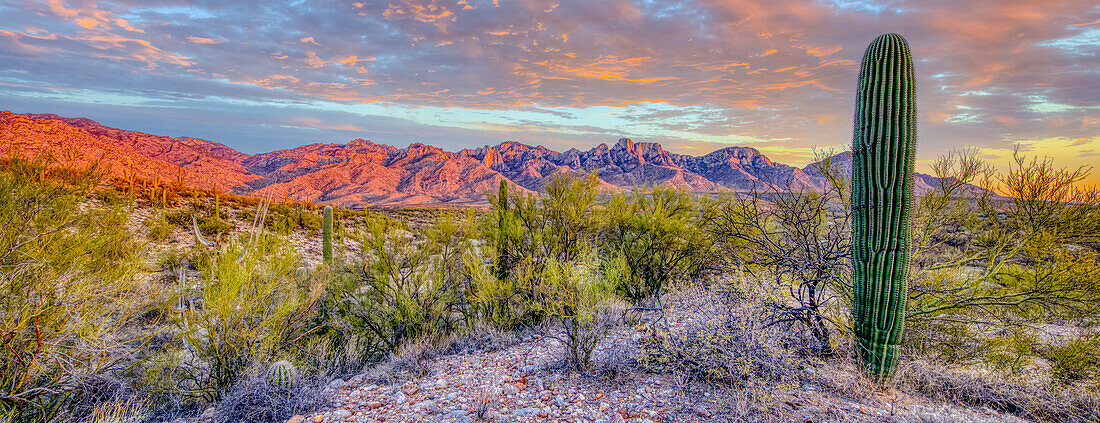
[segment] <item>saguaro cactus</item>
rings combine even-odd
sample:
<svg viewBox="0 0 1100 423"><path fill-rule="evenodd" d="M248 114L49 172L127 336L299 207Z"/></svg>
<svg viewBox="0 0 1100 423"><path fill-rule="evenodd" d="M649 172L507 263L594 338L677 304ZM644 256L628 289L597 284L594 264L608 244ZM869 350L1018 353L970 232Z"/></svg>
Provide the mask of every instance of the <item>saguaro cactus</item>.
<svg viewBox="0 0 1100 423"><path fill-rule="evenodd" d="M506 180L502 179L500 183L498 197L499 208L498 213L498 237L497 256L495 264L496 275L500 281L508 278L510 259L508 252L507 241L508 208L508 192Z"/></svg>
<svg viewBox="0 0 1100 423"><path fill-rule="evenodd" d="M917 123L913 66L909 48L905 39L898 34L884 34L875 39L866 50L859 75L854 124L852 186L852 217L853 304L854 330L866 368L877 380L889 377L897 364L897 347L902 337L910 260L910 219L913 196L913 173L917 136Z"/></svg>
<svg viewBox="0 0 1100 423"><path fill-rule="evenodd" d="M333 255L332 250L333 222L333 210L331 206L325 206L323 213L322 232L322 255L324 263L331 263Z"/></svg>

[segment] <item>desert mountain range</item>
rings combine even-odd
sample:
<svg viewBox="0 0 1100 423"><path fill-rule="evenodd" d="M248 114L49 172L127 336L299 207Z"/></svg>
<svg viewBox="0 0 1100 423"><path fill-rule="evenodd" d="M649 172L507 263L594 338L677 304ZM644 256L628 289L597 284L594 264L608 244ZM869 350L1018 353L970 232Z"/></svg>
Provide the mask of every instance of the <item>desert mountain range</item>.
<svg viewBox="0 0 1100 423"><path fill-rule="evenodd" d="M356 138L345 144L311 144L249 156L217 142L185 137L174 138L112 128L84 118L66 118L50 114L20 114L0 111L0 142L4 147L0 155L7 155L13 148L27 157L50 153L62 163L77 165L101 159L115 176L135 175L143 178L169 180L182 176L186 184L204 188L215 187L240 194L264 190L276 196L356 207L454 206L486 204L485 192L495 190L502 178L529 191L540 191L546 178L557 172L596 172L607 189L631 189L638 186L664 185L701 193L726 190L819 189L825 182L816 163L800 168L774 162L758 150L750 147L727 147L699 157L666 152L660 144L620 139L613 145L602 144L587 151L572 149L561 152L511 141L492 146L450 152L417 142L404 149ZM930 189L937 178L918 173L915 180L918 193ZM851 158L847 152L832 157L843 172L850 172Z"/></svg>

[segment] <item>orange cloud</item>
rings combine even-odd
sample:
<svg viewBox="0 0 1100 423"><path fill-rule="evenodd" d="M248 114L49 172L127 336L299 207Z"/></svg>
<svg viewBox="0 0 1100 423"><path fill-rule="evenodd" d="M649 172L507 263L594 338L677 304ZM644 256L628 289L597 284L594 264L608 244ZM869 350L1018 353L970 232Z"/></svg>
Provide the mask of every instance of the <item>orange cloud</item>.
<svg viewBox="0 0 1100 423"><path fill-rule="evenodd" d="M770 56L768 55L774 54L778 52L778 50L774 49L767 51L760 56L761 57Z"/></svg>
<svg viewBox="0 0 1100 423"><path fill-rule="evenodd" d="M430 23L438 21L445 18L450 18L451 22L456 19L454 13L446 6L433 3L427 4L421 4L410 0L406 0L399 4L395 4L391 3L383 13L383 17L387 19L394 20L410 18L423 22Z"/></svg>
<svg viewBox="0 0 1100 423"><path fill-rule="evenodd" d="M186 38L190 42L196 44L217 44L221 42L221 41L208 38L194 36L190 36Z"/></svg>
<svg viewBox="0 0 1100 423"><path fill-rule="evenodd" d="M328 63L326 61L318 57L316 53L312 51L306 51L307 58L302 60L310 67L313 68L320 68Z"/></svg>
<svg viewBox="0 0 1100 423"><path fill-rule="evenodd" d="M811 80L799 81L795 82L779 83L764 86L763 88L767 90L784 90L792 88L802 87L808 85L813 86L830 91L839 92L839 90L826 86L817 79L813 79Z"/></svg>
<svg viewBox="0 0 1100 423"><path fill-rule="evenodd" d="M108 27L112 25L133 32L143 33L144 31L132 26L127 20L115 17L111 12L95 9L94 7L84 8L75 8L66 7L64 0L48 0L46 3L50 12L57 16L89 29L100 27Z"/></svg>
<svg viewBox="0 0 1100 423"><path fill-rule="evenodd" d="M788 67L776 70L773 72L782 72L790 70L797 68L797 66L792 66Z"/></svg>

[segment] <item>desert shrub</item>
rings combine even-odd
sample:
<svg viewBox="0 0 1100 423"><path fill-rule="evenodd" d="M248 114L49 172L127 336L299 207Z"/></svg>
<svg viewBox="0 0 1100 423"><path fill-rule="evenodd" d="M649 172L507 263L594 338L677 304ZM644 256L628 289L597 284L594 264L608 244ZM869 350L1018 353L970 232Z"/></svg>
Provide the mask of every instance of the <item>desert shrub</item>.
<svg viewBox="0 0 1100 423"><path fill-rule="evenodd" d="M343 342L354 341L371 356L380 357L395 351L408 340L442 335L453 331L463 322L462 314L456 307L459 297L461 256L471 247L465 223L449 219L442 219L419 234L413 232L400 221L371 218L366 221L360 234L362 258L350 265L344 276L337 277L326 297L324 309L328 325L340 334L332 334Z"/></svg>
<svg viewBox="0 0 1100 423"><path fill-rule="evenodd" d="M824 356L830 355L833 348L831 333L839 329L836 320L828 318L850 302L851 213L849 180L828 158L817 168L829 181L819 191L789 185L785 191L773 186L766 191L756 191L723 199L715 211L710 228L717 240L716 251L726 273L744 272L788 293L786 298L774 298L761 304L774 323L796 331L804 331L811 334L817 345L809 348Z"/></svg>
<svg viewBox="0 0 1100 423"><path fill-rule="evenodd" d="M545 300L538 305L543 314L557 320L555 328L560 335L554 337L564 344L564 363L569 370L583 371L588 370L593 352L599 343L615 325L616 316L612 298L612 286L605 275L600 274L594 250L583 255L576 263L563 263L556 261L548 261L540 278L542 282L540 288ZM629 270L616 267L613 271L619 273L614 280L621 280L621 273L625 273Z"/></svg>
<svg viewBox="0 0 1100 423"><path fill-rule="evenodd" d="M127 397L113 400L112 401L100 404L93 410L85 421L88 423L140 423L145 421L149 417L148 412L149 404L145 399L137 397Z"/></svg>
<svg viewBox="0 0 1100 423"><path fill-rule="evenodd" d="M702 226L703 214L689 193L655 186L649 190L636 190L630 194L615 194L603 209L603 221L599 231L599 246L605 259L616 261L625 268L615 286L617 292L631 302L638 303L652 296L659 296L662 287L678 277L697 276L704 269L710 245L709 234Z"/></svg>
<svg viewBox="0 0 1100 423"><path fill-rule="evenodd" d="M164 211L163 214L164 220L173 226L184 229L193 230L193 216L198 225L199 231L205 236L209 237L227 234L233 229L232 224L222 218L219 214L212 211L207 212L200 207L194 206L199 203L192 203L193 207L189 209L172 210Z"/></svg>
<svg viewBox="0 0 1100 423"><path fill-rule="evenodd" d="M232 422L267 422L274 423L283 422L295 415L312 413L329 406L330 401L324 394L324 383L319 379L302 376L297 376L289 388L271 384L262 374L251 374L236 383L225 392L215 408L217 421Z"/></svg>
<svg viewBox="0 0 1100 423"><path fill-rule="evenodd" d="M128 347L120 329L140 312L144 301L132 276L137 268L140 248L123 229L126 215L121 207L83 208L79 205L89 199L101 176L95 165L81 169L51 167L50 159L28 160L16 157L7 159L0 171L0 220L6 223L0 227L0 318L0 417L22 421L48 421L58 416L86 378L105 373L116 365Z"/></svg>
<svg viewBox="0 0 1100 423"><path fill-rule="evenodd" d="M287 235L296 230L307 230L315 233L321 229L322 219L320 212L316 209L302 204L293 204L284 202L271 205L266 225L268 229L280 234ZM240 213L241 219L251 220L253 216L251 211L246 210ZM341 220L339 216L335 221L336 231L339 232Z"/></svg>
<svg viewBox="0 0 1100 423"><path fill-rule="evenodd" d="M1100 339L1093 335L1080 335L1061 345L1053 345L1045 354L1053 363L1052 375L1057 382L1067 384L1082 380L1094 379L1096 373L1100 371Z"/></svg>
<svg viewBox="0 0 1100 423"><path fill-rule="evenodd" d="M323 280L308 286L300 286L295 277L299 259L290 246L281 238L272 235L258 236L251 245L241 245L233 242L212 252L210 267L204 272L205 280L200 289L201 308L190 307L182 311L176 322L184 341L204 366L183 366L176 370L188 374L180 378L194 380L196 384L189 393L206 401L212 401L224 390L236 382L244 370L256 362L267 363L284 349L290 348L306 328L325 289ZM247 254L242 254L241 248L248 248Z"/></svg>
<svg viewBox="0 0 1100 423"><path fill-rule="evenodd" d="M760 286L749 280L738 278L730 278L708 287L692 285L685 286L667 294L665 315L668 319L648 327L648 335L640 340L645 365L655 369L682 372L690 378L729 384L743 388L777 387L797 382L801 363L797 358L797 347L802 342L796 334L770 322L770 316L759 312L762 303L767 303L774 294L759 290Z"/></svg>
<svg viewBox="0 0 1100 423"><path fill-rule="evenodd" d="M486 215L481 224L481 232L485 240L484 251L495 254L492 265L487 265L479 256L467 256L464 260L465 271L471 282L466 294L471 312L484 319L505 328L513 328L538 324L546 317L541 306L545 293L541 289L545 267L551 262L562 264L575 262L593 243L598 224L595 214L598 179L594 173L584 177L557 172L546 184L546 194L538 196L505 190L498 194L490 194L489 199L495 211Z"/></svg>
<svg viewBox="0 0 1100 423"><path fill-rule="evenodd" d="M932 166L938 181L933 190L921 197L916 208L914 276L909 282L910 296L905 345L912 353L959 362L983 362L1012 375L1019 375L1025 369L1034 368L1042 350L1058 351L1057 346L1045 346L1030 328L1050 323L1094 329L1096 302L1100 297L1100 270L1096 250L1075 244L1096 237L1088 232L1096 228L1099 196L1076 185L1088 174L1088 169L1058 169L1051 160L1028 159L1017 152L1005 173L999 173L977 158L976 152L966 151L941 157ZM1010 197L996 197L992 192L1000 191ZM976 183L987 189L977 189L965 184ZM1061 372L1054 359L1055 373Z"/></svg>
<svg viewBox="0 0 1100 423"><path fill-rule="evenodd" d="M157 241L165 241L172 232L173 227L164 216L164 212L160 211L153 211L143 222L144 225L149 232L150 239Z"/></svg>

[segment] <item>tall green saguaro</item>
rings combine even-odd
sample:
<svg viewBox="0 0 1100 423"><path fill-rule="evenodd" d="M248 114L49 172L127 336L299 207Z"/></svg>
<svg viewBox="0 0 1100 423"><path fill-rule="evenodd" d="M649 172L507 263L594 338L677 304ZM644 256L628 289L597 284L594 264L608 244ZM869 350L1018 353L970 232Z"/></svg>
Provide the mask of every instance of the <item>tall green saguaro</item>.
<svg viewBox="0 0 1100 423"><path fill-rule="evenodd" d="M503 280L507 279L510 268L510 258L507 243L508 239L507 234L507 228L509 215L508 204L508 192L507 181L502 179L499 186L498 201L499 206L498 215L498 247L497 256L495 264L496 268L496 274L499 280Z"/></svg>
<svg viewBox="0 0 1100 423"><path fill-rule="evenodd" d="M332 250L333 224L333 210L331 206L326 206L323 211L322 234L322 255L324 263L331 263L333 255Z"/></svg>
<svg viewBox="0 0 1100 423"><path fill-rule="evenodd" d="M908 44L902 36L892 33L879 36L869 46L864 55L858 81L853 140L852 218L853 304L854 330L866 368L875 378L881 380L890 376L896 366L898 357L897 348L903 333L908 274L911 260L910 245L910 227L911 205L914 196L913 173L917 136L916 92L912 60Z"/></svg>

